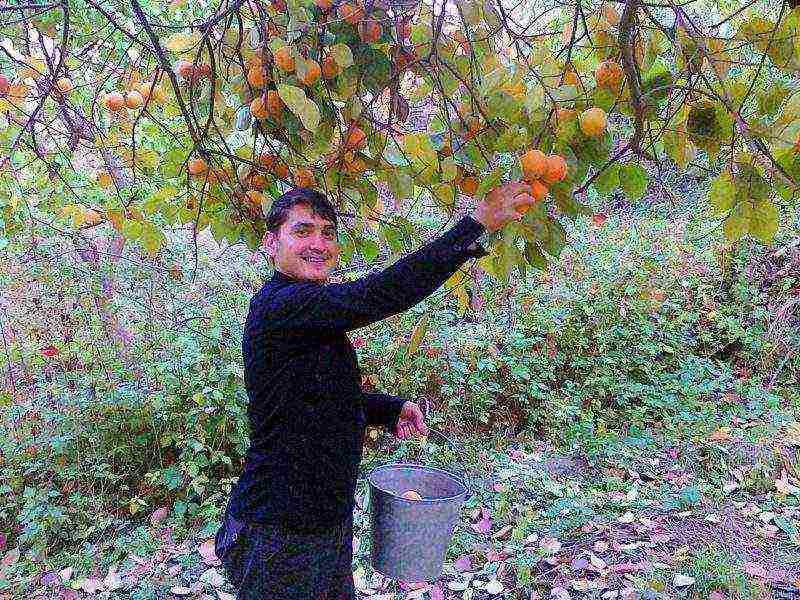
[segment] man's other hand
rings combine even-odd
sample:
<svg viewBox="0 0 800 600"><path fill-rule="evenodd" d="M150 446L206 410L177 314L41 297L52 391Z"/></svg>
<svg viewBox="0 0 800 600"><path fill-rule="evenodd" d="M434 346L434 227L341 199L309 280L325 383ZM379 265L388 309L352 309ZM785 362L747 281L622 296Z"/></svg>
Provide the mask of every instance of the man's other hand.
<svg viewBox="0 0 800 600"><path fill-rule="evenodd" d="M398 438L404 440L415 434L421 437L427 437L428 433L428 429L423 415L418 405L407 400L403 405L399 417L395 434Z"/></svg>

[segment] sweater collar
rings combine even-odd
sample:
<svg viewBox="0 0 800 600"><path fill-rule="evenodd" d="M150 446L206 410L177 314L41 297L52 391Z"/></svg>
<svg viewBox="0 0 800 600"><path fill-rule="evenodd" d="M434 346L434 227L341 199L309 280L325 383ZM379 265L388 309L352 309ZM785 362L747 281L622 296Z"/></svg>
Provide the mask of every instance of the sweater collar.
<svg viewBox="0 0 800 600"><path fill-rule="evenodd" d="M274 269L272 277L270 278L270 282L275 283L282 284L297 283L302 282L309 283L313 283L313 282L300 279L282 272L276 269Z"/></svg>

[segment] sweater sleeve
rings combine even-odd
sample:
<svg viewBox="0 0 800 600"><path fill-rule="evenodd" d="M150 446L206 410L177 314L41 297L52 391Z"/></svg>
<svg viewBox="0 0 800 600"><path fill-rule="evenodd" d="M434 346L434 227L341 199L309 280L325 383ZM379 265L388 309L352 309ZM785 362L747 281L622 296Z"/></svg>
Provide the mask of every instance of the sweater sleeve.
<svg viewBox="0 0 800 600"><path fill-rule="evenodd" d="M298 282L281 287L262 301L261 312L269 315L263 325L267 330L313 330L322 331L358 329L402 312L414 306L432 294L470 258L478 258L488 254L480 247L469 248L486 229L483 225L467 214L449 230L414 252L402 258L382 271L351 282L321 285L313 282Z"/></svg>
<svg viewBox="0 0 800 600"><path fill-rule="evenodd" d="M363 393L363 401L367 426L384 426L388 431L393 432L396 427L402 407L406 400L402 398L385 394L377 393Z"/></svg>

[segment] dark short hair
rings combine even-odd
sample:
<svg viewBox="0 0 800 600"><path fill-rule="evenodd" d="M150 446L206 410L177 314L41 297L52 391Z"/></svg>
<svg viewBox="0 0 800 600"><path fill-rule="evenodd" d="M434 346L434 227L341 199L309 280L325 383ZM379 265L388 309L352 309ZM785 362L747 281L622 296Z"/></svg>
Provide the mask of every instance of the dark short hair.
<svg viewBox="0 0 800 600"><path fill-rule="evenodd" d="M331 222L338 227L338 223L335 208L324 194L313 189L301 187L294 187L283 194L273 202L266 217L266 230L277 234L281 226L287 221L291 208L298 204L304 204L309 206L313 213Z"/></svg>

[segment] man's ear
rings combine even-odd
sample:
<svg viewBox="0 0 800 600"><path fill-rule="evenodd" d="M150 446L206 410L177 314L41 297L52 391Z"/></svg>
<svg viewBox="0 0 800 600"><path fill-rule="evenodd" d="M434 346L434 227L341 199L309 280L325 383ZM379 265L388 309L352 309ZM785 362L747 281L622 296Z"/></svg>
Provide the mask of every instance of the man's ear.
<svg viewBox="0 0 800 600"><path fill-rule="evenodd" d="M262 243L266 253L274 259L275 254L277 249L277 236L273 232L267 231L264 236Z"/></svg>

